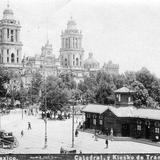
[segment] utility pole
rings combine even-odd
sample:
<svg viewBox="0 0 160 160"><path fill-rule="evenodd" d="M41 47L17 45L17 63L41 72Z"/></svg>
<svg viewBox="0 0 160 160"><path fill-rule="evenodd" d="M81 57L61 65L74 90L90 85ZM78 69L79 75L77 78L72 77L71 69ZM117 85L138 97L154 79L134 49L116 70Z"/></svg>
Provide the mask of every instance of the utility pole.
<svg viewBox="0 0 160 160"><path fill-rule="evenodd" d="M47 111L46 113L47 109L47 104L46 91L46 75L45 62L45 57L44 59L44 85L45 89L44 102L45 115L44 119L45 125L45 136L44 149L47 148Z"/></svg>
<svg viewBox="0 0 160 160"><path fill-rule="evenodd" d="M23 92L22 93L23 89L22 91L23 87L22 76L23 68L20 74L20 78L21 82L20 87L21 93L20 98L22 111L22 121L23 119L23 101L24 97L23 96L25 95L22 94Z"/></svg>
<svg viewBox="0 0 160 160"><path fill-rule="evenodd" d="M74 148L74 107L75 103L74 99L70 99L69 101L72 106L72 146L70 147Z"/></svg>
<svg viewBox="0 0 160 160"><path fill-rule="evenodd" d="M23 119L23 105L24 101L23 103L24 98L23 91L23 87L21 83L21 91L22 93L21 94L22 98L21 96L21 101L22 113L22 121Z"/></svg>
<svg viewBox="0 0 160 160"><path fill-rule="evenodd" d="M74 148L74 103L73 101L72 112L72 148Z"/></svg>

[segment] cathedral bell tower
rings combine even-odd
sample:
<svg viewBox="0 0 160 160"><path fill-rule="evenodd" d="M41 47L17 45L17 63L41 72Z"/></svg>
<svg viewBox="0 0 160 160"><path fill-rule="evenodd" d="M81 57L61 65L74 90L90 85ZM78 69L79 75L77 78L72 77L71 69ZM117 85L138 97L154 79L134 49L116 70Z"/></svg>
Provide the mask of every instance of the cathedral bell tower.
<svg viewBox="0 0 160 160"><path fill-rule="evenodd" d="M12 10L10 8L9 4L8 4L6 9L3 12L3 17L0 21L0 65L1 63L4 67L13 68L17 68L17 69L21 66L21 62L22 44L20 41L20 29L21 27L19 21L18 22L15 18L14 20L14 14Z"/></svg>
<svg viewBox="0 0 160 160"><path fill-rule="evenodd" d="M82 47L82 36L81 31L80 31L76 28L76 24L75 21L72 20L72 18L68 21L67 25L67 29L64 31L62 31L61 38L60 58L61 65L64 69L65 68L79 69L83 67L83 53L84 51Z"/></svg>

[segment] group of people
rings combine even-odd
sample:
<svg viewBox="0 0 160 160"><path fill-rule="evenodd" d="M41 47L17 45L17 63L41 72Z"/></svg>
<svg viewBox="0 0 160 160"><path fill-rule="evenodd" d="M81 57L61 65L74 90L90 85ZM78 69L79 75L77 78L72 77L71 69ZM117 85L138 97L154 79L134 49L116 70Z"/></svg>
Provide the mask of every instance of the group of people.
<svg viewBox="0 0 160 160"><path fill-rule="evenodd" d="M112 142L113 138L113 128L110 129L110 135L108 131L106 135L107 135L107 138L105 140L106 148L108 148L109 140L109 138ZM98 139L98 137L99 131L94 130L96 131L95 132L93 136L95 139L96 142Z"/></svg>
<svg viewBox="0 0 160 160"><path fill-rule="evenodd" d="M36 109L31 109L33 108L29 109L25 109L24 111L25 115L37 115L38 114L38 110Z"/></svg>
<svg viewBox="0 0 160 160"><path fill-rule="evenodd" d="M62 113L64 114L60 113L53 113L49 111L45 112L47 113L43 112L42 113L41 115L43 119L45 117L47 116L47 118L52 119L56 119L61 120L66 119L70 119L70 115L71 117L70 113Z"/></svg>
<svg viewBox="0 0 160 160"><path fill-rule="evenodd" d="M31 126L31 122L28 122L28 130L31 130L33 128ZM21 131L21 137L25 136L24 135L24 131L22 129Z"/></svg>

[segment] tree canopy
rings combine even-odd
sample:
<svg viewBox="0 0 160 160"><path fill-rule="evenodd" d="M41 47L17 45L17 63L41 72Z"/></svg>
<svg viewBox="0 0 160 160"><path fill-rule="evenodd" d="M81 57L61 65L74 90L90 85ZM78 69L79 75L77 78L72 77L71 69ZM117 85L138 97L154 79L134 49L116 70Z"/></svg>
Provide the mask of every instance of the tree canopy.
<svg viewBox="0 0 160 160"><path fill-rule="evenodd" d="M134 90L135 92L134 99L134 103L136 107L145 107L156 108L159 106L160 102L160 79L159 79L147 69L146 68L142 68L142 69L136 72L132 71L127 71L123 74L119 74L117 75L113 74L109 74L103 71L99 71L98 73L93 76L85 77L84 80L79 83L78 88L83 94L83 98L88 99L92 102L103 104L113 104L115 100L114 91L115 90L120 88L124 86L128 87Z"/></svg>
<svg viewBox="0 0 160 160"><path fill-rule="evenodd" d="M57 77L53 76L49 76L46 80L39 74L41 73L34 73L31 86L29 89L28 94L34 103L41 101L42 109L44 109L45 103L45 99L47 108L48 109L53 111L62 109L62 106L67 105L70 99L74 97L74 99L88 102L88 103L111 104L115 104L115 97L114 90L118 89L124 86L128 87L135 91L134 98L134 103L136 107L143 107L158 108L160 101L160 79L158 78L148 70L145 68L143 68L137 72L133 71L127 71L123 74L119 74L117 75L113 74L109 74L104 71L99 71L95 74L89 74L89 76L85 76L83 80L76 84L73 73L71 72L62 73Z"/></svg>

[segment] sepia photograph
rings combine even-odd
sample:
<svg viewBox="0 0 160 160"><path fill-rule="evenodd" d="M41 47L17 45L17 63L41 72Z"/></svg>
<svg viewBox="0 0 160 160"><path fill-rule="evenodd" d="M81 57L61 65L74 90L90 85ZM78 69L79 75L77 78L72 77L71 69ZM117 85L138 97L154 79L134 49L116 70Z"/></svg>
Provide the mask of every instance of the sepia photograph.
<svg viewBox="0 0 160 160"><path fill-rule="evenodd" d="M0 160L41 159L92 160L148 160L152 159L156 160L160 159L160 0L61 0L0 0Z"/></svg>

